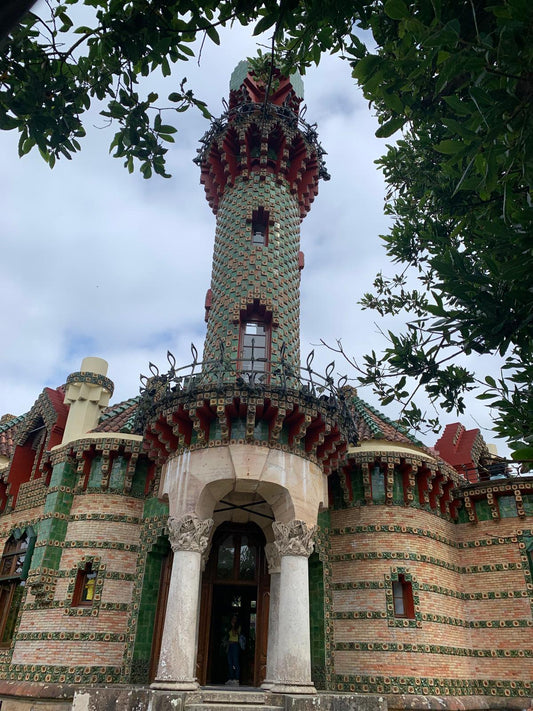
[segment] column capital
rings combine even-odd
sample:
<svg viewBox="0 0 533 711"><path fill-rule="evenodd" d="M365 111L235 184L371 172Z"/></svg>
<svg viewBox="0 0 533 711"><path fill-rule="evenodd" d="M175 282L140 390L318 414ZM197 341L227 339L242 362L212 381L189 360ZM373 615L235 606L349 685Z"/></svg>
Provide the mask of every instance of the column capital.
<svg viewBox="0 0 533 711"><path fill-rule="evenodd" d="M268 566L268 570L269 574L280 573L281 565L281 558L279 550L275 542L266 543L264 548Z"/></svg>
<svg viewBox="0 0 533 711"><path fill-rule="evenodd" d="M287 523L275 522L272 525L275 537L275 544L279 552L280 556L303 556L308 557L313 551L314 545L312 539L317 526L308 526L304 521L298 520L293 520Z"/></svg>
<svg viewBox="0 0 533 711"><path fill-rule="evenodd" d="M178 519L171 516L168 519L169 539L173 551L190 551L197 552L201 554L206 550L208 544L210 532L214 523L213 519L202 520L195 514L187 514Z"/></svg>

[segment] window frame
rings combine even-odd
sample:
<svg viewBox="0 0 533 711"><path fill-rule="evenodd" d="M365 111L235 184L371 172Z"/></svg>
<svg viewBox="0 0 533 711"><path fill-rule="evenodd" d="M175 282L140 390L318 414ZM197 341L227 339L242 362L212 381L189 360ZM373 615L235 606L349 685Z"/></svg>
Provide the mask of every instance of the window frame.
<svg viewBox="0 0 533 711"><path fill-rule="evenodd" d="M22 531L15 529L5 542L3 552L0 558L0 572L4 572L5 562L10 562L5 574L0 576L0 648L9 647L13 638L16 625L16 619L19 615L21 599L21 595L16 595L17 588L24 586L35 542L35 536L31 527ZM6 630L12 611L15 619L8 632L9 637L5 638ZM12 608L15 601L16 609Z"/></svg>
<svg viewBox="0 0 533 711"><path fill-rule="evenodd" d="M251 226L251 241L253 246L268 246L269 240L269 232L270 214L268 210L265 210L263 206L259 206L258 208L252 211ZM259 235L262 239L256 239Z"/></svg>
<svg viewBox="0 0 533 711"><path fill-rule="evenodd" d="M72 607L78 607L91 608L93 605L95 600L97 571L94 570L92 562L88 560L83 567L79 567L77 571L72 598ZM83 595L86 590L88 594L87 586L90 581L93 581L91 597Z"/></svg>
<svg viewBox="0 0 533 711"><path fill-rule="evenodd" d="M271 326L265 319L252 315L241 320L239 328L238 369L243 373L254 373L259 377L264 378L264 382L268 382L270 371L271 337ZM262 326L264 330L264 346L259 347L263 355L254 358L254 352L258 347L252 343L250 347L244 340L248 337L253 338L253 334L246 334L246 328L250 325ZM245 357L245 348L252 348L252 358ZM262 363L263 367L257 365Z"/></svg>
<svg viewBox="0 0 533 711"><path fill-rule="evenodd" d="M408 568L402 567L392 567L390 573L384 576L385 582L386 612L389 626L398 627L422 627L422 619L419 596L419 585L415 577L410 573ZM401 597L398 593L400 589L403 606L403 613L401 613L395 603ZM395 583L399 583L401 587L395 586Z"/></svg>
<svg viewBox="0 0 533 711"><path fill-rule="evenodd" d="M396 618L407 619L414 619L415 617L412 582L405 579L405 575L400 573L397 580L392 580L393 611ZM401 605L402 611L399 611L399 603L401 600Z"/></svg>

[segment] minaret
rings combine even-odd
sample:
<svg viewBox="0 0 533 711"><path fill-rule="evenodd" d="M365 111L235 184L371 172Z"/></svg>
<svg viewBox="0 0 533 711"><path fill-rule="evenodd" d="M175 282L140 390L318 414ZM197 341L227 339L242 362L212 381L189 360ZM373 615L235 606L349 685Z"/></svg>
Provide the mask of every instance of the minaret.
<svg viewBox="0 0 533 711"><path fill-rule="evenodd" d="M217 217L211 286L206 299L206 318L208 325L203 361L210 361L219 357L222 343L225 357L241 371L266 371L269 382L276 382L276 370L281 358L296 372L300 365L299 342L299 292L303 255L300 251L300 224L317 192L322 152L317 143L315 131L299 119L299 110L303 95L303 84L298 74L286 79L274 67L271 77L267 66L263 77L244 60L237 67L231 76L229 105L226 115L216 122L202 140L204 147L197 158L208 201Z"/></svg>
<svg viewBox="0 0 533 711"><path fill-rule="evenodd" d="M270 617L265 602L258 603L256 618L269 626L264 685L277 693L312 694L308 583L308 558L320 508L327 504L327 475L343 461L349 443L346 409L329 371L321 377L308 368L300 375L299 334L299 287L303 256L300 251L299 225L316 195L319 177L327 178L315 129L301 119L302 82L298 76L284 77L266 61L241 62L232 75L226 114L213 122L196 159L209 203L217 217L212 278L206 301L208 328L201 373L194 348L194 364L180 369L169 354L170 371L165 375L152 367L153 378L144 378L140 410L144 423L144 447L160 476L159 495L169 503L168 533L174 554L159 666L153 688L183 691L197 689L196 658L207 659L211 611L206 597L200 605L198 590L213 531L227 522L242 522L242 516L261 531L272 577ZM260 669L265 652L256 647L256 669Z"/></svg>

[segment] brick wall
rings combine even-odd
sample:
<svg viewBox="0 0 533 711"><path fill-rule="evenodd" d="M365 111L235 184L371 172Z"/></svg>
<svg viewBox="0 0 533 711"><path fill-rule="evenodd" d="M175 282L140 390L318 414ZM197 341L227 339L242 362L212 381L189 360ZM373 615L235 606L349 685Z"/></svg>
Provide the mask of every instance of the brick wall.
<svg viewBox="0 0 533 711"><path fill-rule="evenodd" d="M513 518L469 524L458 524L420 508L397 506L368 505L332 510L329 534L329 570L331 593L331 641L333 652L332 686L340 690L374 691L380 693L530 695L533 675L533 627L529 574L520 545L523 521ZM412 581L415 606L413 619L395 618L392 603L392 580L401 572Z"/></svg>

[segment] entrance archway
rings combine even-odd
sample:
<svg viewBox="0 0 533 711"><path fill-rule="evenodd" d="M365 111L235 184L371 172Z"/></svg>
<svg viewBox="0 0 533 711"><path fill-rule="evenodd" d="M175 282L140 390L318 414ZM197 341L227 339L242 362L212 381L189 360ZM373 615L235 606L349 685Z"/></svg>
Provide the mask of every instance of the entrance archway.
<svg viewBox="0 0 533 711"><path fill-rule="evenodd" d="M265 535L256 523L239 523L227 521L218 526L215 532L208 561L202 579L197 675L201 684L224 684L228 677L226 634L233 614L237 614L246 645L240 656L241 675L240 680L242 685L259 686L265 677L266 667L268 631L269 577L264 549Z"/></svg>

